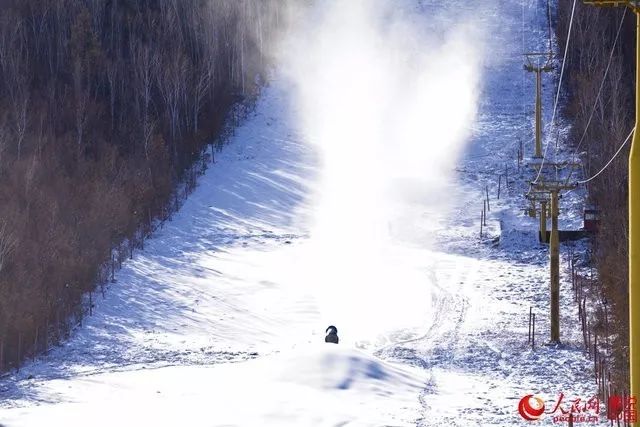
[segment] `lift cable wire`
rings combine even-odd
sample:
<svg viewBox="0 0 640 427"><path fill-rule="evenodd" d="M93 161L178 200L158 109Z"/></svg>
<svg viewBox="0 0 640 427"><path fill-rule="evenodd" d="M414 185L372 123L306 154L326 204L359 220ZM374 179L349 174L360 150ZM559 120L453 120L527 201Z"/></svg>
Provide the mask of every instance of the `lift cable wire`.
<svg viewBox="0 0 640 427"><path fill-rule="evenodd" d="M551 122L551 126L554 127L562 84L564 73L566 61L571 35L575 13L575 11L577 0L574 0L573 3L567 38L564 53L562 60L562 66L558 84L557 92L556 94ZM542 173L547 155L547 153L550 143L551 142L547 141L540 168L536 177L533 183L537 183Z"/></svg>
<svg viewBox="0 0 640 427"><path fill-rule="evenodd" d="M605 84L615 51L623 26L627 10L625 7L620 22L617 32L609 57L608 62L593 106L588 120L579 142L576 147L572 156L572 159L575 163L576 156L586 136L593 118ZM570 181L574 169L572 168L567 178L566 182Z"/></svg>
<svg viewBox="0 0 640 427"><path fill-rule="evenodd" d="M604 166L601 170L591 177L585 180L577 181L578 184L582 184L587 183L598 177L601 174L611 165L631 138L635 131L635 126L613 156Z"/></svg>
<svg viewBox="0 0 640 427"><path fill-rule="evenodd" d="M523 69L521 73L522 75L522 103L523 111L522 109L523 119L523 124L527 118L527 108L526 75L526 71ZM524 56L526 52L525 31L525 0L522 0L522 17L521 24L522 46L522 55ZM522 125L522 139L526 139L526 127Z"/></svg>
<svg viewBox="0 0 640 427"><path fill-rule="evenodd" d="M551 14L552 12L551 7L550 0L547 0L547 11L548 31L549 46L549 50L550 54L553 51L552 46L552 39L553 41L552 33L552 29Z"/></svg>

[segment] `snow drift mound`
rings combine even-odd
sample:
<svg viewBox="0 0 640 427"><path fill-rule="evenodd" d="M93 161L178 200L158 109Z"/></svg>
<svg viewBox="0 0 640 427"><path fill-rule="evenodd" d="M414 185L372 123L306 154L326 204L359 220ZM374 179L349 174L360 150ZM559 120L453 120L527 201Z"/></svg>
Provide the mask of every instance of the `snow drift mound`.
<svg viewBox="0 0 640 427"><path fill-rule="evenodd" d="M412 388L420 389L424 383L412 373L402 370L379 359L356 350L333 345L323 345L310 347L285 355L279 356L278 364L285 369L276 373L274 380L309 387L319 391L334 390L348 390L377 394L383 387L385 396L395 392L401 393Z"/></svg>
<svg viewBox="0 0 640 427"><path fill-rule="evenodd" d="M0 422L9 427L44 425L65 427L84 426L90 419L92 426L174 426L178 425L201 426L272 426L377 425L413 425L415 420L406 418L418 413L420 406L417 398L425 382L419 374L399 368L356 350L330 344L322 344L238 364L207 366L180 366L101 374L70 379L50 381L40 386L47 388L48 395L59 396L60 402L46 402L36 408L23 409L17 408L0 413Z"/></svg>

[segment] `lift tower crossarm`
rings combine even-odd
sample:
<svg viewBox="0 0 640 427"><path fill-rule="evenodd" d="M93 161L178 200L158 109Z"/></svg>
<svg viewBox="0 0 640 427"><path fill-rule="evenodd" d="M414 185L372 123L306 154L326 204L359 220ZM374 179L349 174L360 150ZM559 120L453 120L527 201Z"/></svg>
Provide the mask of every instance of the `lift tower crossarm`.
<svg viewBox="0 0 640 427"><path fill-rule="evenodd" d="M640 397L640 187L640 133L635 131L629 157L628 190L629 204L629 251L629 339L630 395L636 399ZM636 88L636 105L635 128L640 130L640 0L583 0L584 4L590 5L611 7L620 6L626 6L632 9L636 14ZM640 423L634 422L631 426L638 427Z"/></svg>
<svg viewBox="0 0 640 427"><path fill-rule="evenodd" d="M553 191L558 191L572 190L578 187L576 184L566 184L561 181L542 181L538 182L531 182L530 184L533 189L538 192L545 192L550 193Z"/></svg>

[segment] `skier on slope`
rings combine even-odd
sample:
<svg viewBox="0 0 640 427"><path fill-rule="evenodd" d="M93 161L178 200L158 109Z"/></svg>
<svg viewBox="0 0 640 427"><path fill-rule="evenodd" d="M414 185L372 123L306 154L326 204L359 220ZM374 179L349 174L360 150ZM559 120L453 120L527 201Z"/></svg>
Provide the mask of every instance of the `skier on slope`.
<svg viewBox="0 0 640 427"><path fill-rule="evenodd" d="M333 326L329 326L326 330L325 343L332 343L337 344L339 343L339 339L338 334L337 336L338 331L336 327L332 325Z"/></svg>

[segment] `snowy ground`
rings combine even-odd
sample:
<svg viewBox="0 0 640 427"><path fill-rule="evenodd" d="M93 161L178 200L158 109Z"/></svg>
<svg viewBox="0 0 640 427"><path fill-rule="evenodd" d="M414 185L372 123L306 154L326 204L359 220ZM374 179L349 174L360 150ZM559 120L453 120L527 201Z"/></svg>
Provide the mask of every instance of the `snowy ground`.
<svg viewBox="0 0 640 427"><path fill-rule="evenodd" d="M305 115L295 95L301 89L278 73L259 99L255 111L237 131L180 212L121 271L92 316L67 343L0 381L0 423L6 426L155 425L232 426L345 425L496 426L530 425L517 414L518 401L526 394L540 394L550 405L562 391L569 399L593 396L591 366L580 348L576 316L566 284L562 288L562 346L548 346L548 285L547 250L536 242L536 220L522 216L524 183L532 171L516 169L514 150L519 137L529 138L532 132L523 112L532 112L532 77L522 75L522 24L525 20L525 50L541 48L529 40L544 40L545 21L543 1L507 2L426 1L394 0L406 6L404 13L436 35L461 15L485 37L466 41L483 52L477 115L467 126L460 156L451 156L456 170L428 191L411 192L412 197L394 201L392 213L383 219L389 235L379 241L364 234L360 240L347 237L367 230L361 204L376 201L369 192L353 195L351 214L343 208L338 217L327 207L326 178L328 165L366 171L366 165L329 163L299 118ZM485 185L490 185L491 211L484 239L479 237L479 219ZM531 306L539 318L535 350L527 344L528 312ZM337 347L322 344L325 327L332 322L339 326L342 343ZM497 201L497 175L508 167L510 186ZM330 241L317 237L318 223L323 231L328 217L338 226L339 234L329 230ZM545 102L548 119L553 89L549 83ZM350 185L345 174L334 190ZM353 178L358 185L365 185L369 175ZM554 425L549 416L537 424Z"/></svg>

